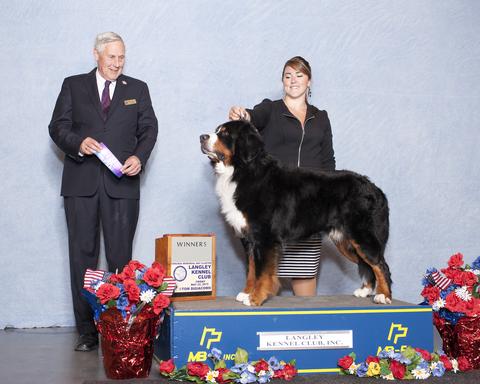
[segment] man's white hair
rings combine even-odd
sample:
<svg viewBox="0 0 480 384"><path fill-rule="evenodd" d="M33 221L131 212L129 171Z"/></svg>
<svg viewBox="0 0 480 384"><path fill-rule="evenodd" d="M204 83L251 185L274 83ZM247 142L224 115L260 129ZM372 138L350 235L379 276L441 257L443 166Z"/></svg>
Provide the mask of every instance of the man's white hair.
<svg viewBox="0 0 480 384"><path fill-rule="evenodd" d="M113 32L104 32L97 35L95 41L95 48L100 54L104 49L106 45L106 44L118 41L122 42L124 45L123 39L117 34Z"/></svg>

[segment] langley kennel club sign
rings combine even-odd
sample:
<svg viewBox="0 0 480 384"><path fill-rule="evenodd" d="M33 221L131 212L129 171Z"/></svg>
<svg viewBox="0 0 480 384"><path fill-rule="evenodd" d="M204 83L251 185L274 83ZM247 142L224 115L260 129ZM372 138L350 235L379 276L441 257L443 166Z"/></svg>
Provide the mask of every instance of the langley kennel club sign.
<svg viewBox="0 0 480 384"><path fill-rule="evenodd" d="M160 238L156 239L156 260L167 267L167 273L175 278L177 286L171 301L215 299L215 235L211 234L167 234Z"/></svg>
<svg viewBox="0 0 480 384"><path fill-rule="evenodd" d="M257 332L259 339L259 345L256 350L288 350L327 349L341 349L353 347L353 330L328 330L326 331L299 331L277 332Z"/></svg>

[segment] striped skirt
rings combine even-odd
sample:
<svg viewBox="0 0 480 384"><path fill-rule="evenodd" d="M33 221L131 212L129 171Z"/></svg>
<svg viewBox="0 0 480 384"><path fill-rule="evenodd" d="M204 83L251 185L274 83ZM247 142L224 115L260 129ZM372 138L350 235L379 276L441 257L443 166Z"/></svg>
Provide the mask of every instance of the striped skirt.
<svg viewBox="0 0 480 384"><path fill-rule="evenodd" d="M321 234L316 234L309 238L301 241L284 243L283 254L278 266L278 277L299 278L311 278L315 277L318 271L319 263L321 254L322 236Z"/></svg>

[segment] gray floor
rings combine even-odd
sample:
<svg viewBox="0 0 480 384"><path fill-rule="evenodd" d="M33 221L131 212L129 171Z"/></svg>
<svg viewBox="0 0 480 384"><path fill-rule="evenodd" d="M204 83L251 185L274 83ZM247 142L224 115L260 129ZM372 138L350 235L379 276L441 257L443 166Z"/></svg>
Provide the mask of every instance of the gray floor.
<svg viewBox="0 0 480 384"><path fill-rule="evenodd" d="M77 338L76 330L72 327L54 328L20 329L0 330L0 383L5 384L28 384L32 383L67 384L79 384L88 379L106 379L99 351L87 352L74 352L73 347Z"/></svg>

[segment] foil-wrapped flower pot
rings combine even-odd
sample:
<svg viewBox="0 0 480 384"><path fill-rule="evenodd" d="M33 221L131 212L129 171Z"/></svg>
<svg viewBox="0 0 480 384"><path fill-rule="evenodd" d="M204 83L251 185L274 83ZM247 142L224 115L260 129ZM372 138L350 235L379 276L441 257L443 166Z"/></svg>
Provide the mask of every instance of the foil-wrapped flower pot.
<svg viewBox="0 0 480 384"><path fill-rule="evenodd" d="M480 369L480 317L461 317L455 325L448 322L436 314L434 314L434 323L443 341L443 349L446 355L452 358L457 358L464 356L470 363L473 369Z"/></svg>
<svg viewBox="0 0 480 384"><path fill-rule="evenodd" d="M159 315L155 315L153 311L143 310L137 315L130 327L128 321L124 319L119 311L115 308L111 308L101 314L97 326L101 336L101 347L103 355L103 360L106 376L111 379L119 379L142 378L148 377L152 365L153 351L153 342L157 332L160 321Z"/></svg>

